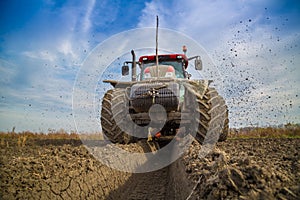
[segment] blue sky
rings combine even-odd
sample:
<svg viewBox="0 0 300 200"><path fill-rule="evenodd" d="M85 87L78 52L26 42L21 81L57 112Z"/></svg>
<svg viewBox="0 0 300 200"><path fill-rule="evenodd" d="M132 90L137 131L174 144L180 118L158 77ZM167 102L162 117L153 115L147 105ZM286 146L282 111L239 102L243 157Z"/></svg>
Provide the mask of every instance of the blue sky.
<svg viewBox="0 0 300 200"><path fill-rule="evenodd" d="M29 130L34 131L46 131L50 128L55 129L63 128L67 130L75 130L72 113L72 91L76 75L88 53L99 44L113 35L133 28L153 27L155 23L155 16L159 14L160 22L160 27L172 29L184 33L203 46L217 67L223 78L223 86L221 93L227 100L230 110L231 127L254 125L273 125L290 122L300 123L300 102L299 98L300 76L300 3L296 1L246 1L240 0L210 1L184 0L164 1L104 1L89 0L85 1L63 1L41 0L21 1L11 0L0 2L0 75L0 131L10 130L15 126L17 131Z"/></svg>

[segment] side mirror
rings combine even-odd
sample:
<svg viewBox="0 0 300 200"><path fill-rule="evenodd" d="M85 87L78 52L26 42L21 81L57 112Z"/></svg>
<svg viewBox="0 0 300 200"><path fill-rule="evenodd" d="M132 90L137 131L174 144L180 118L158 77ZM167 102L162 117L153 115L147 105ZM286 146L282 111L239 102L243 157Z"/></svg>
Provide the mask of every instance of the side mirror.
<svg viewBox="0 0 300 200"><path fill-rule="evenodd" d="M129 66L128 65L124 65L123 67L122 65L122 76L130 75L129 74Z"/></svg>
<svg viewBox="0 0 300 200"><path fill-rule="evenodd" d="M200 58L201 57L197 57L195 60L195 69L198 70L202 70L202 62Z"/></svg>

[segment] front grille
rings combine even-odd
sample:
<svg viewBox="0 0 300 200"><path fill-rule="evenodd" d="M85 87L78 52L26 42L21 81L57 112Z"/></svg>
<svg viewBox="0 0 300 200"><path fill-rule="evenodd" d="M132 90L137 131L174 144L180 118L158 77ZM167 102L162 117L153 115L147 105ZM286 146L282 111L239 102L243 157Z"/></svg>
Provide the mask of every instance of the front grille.
<svg viewBox="0 0 300 200"><path fill-rule="evenodd" d="M176 83L146 83L144 84L137 84L133 86L132 85L130 96L131 101L131 105L137 113L138 112L147 112L153 104L159 104L163 106L166 110L166 111L170 111L177 110L178 105L179 101L179 85ZM153 97L150 93L154 91L157 93L155 97L153 103ZM155 88L155 90L152 89Z"/></svg>

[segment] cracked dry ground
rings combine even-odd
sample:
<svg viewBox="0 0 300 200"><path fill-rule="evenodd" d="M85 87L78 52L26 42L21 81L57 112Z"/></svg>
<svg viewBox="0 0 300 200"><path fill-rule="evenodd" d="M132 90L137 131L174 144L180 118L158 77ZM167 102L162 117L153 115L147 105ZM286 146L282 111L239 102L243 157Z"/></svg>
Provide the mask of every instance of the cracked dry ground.
<svg viewBox="0 0 300 200"><path fill-rule="evenodd" d="M180 159L171 165L155 172L140 174L133 174L122 172L108 168L92 157L79 141L52 141L42 144L36 141L29 141L24 148L13 145L1 147L0 168L0 199L188 199L300 199L300 139L241 139L237 140L230 140L218 144L214 150L203 158L198 157L201 146L193 142L188 152ZM131 150L142 151L141 147L135 144L122 147Z"/></svg>

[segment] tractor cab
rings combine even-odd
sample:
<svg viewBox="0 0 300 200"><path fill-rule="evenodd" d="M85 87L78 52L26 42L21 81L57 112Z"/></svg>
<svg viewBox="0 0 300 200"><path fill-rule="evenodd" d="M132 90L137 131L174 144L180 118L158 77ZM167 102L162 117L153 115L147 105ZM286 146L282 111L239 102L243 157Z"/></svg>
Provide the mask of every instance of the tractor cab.
<svg viewBox="0 0 300 200"><path fill-rule="evenodd" d="M131 77L131 81L137 81L137 77L139 77L140 81L155 79L159 78L162 79L170 78L173 79L188 79L192 76L186 70L188 66L189 60L193 60L195 61L194 65L196 70L202 70L202 62L200 56L195 56L187 58L186 54L186 49L185 45L184 54L171 54L157 55L158 61L156 63L156 55L149 55L141 56L138 61L135 60L136 56L134 50L131 51L132 57L132 61L125 61L122 67L122 76L129 75L129 68L128 64L132 64ZM136 65L138 64L141 70L140 76L137 76Z"/></svg>
<svg viewBox="0 0 300 200"><path fill-rule="evenodd" d="M186 69L188 65L188 61L187 57L183 54L170 54L166 55L158 55L158 66L156 66L156 56L154 55L146 56L142 56L139 58L139 62L141 71L141 77L140 75L141 80L147 80L155 78L187 78L187 74L185 70Z"/></svg>

